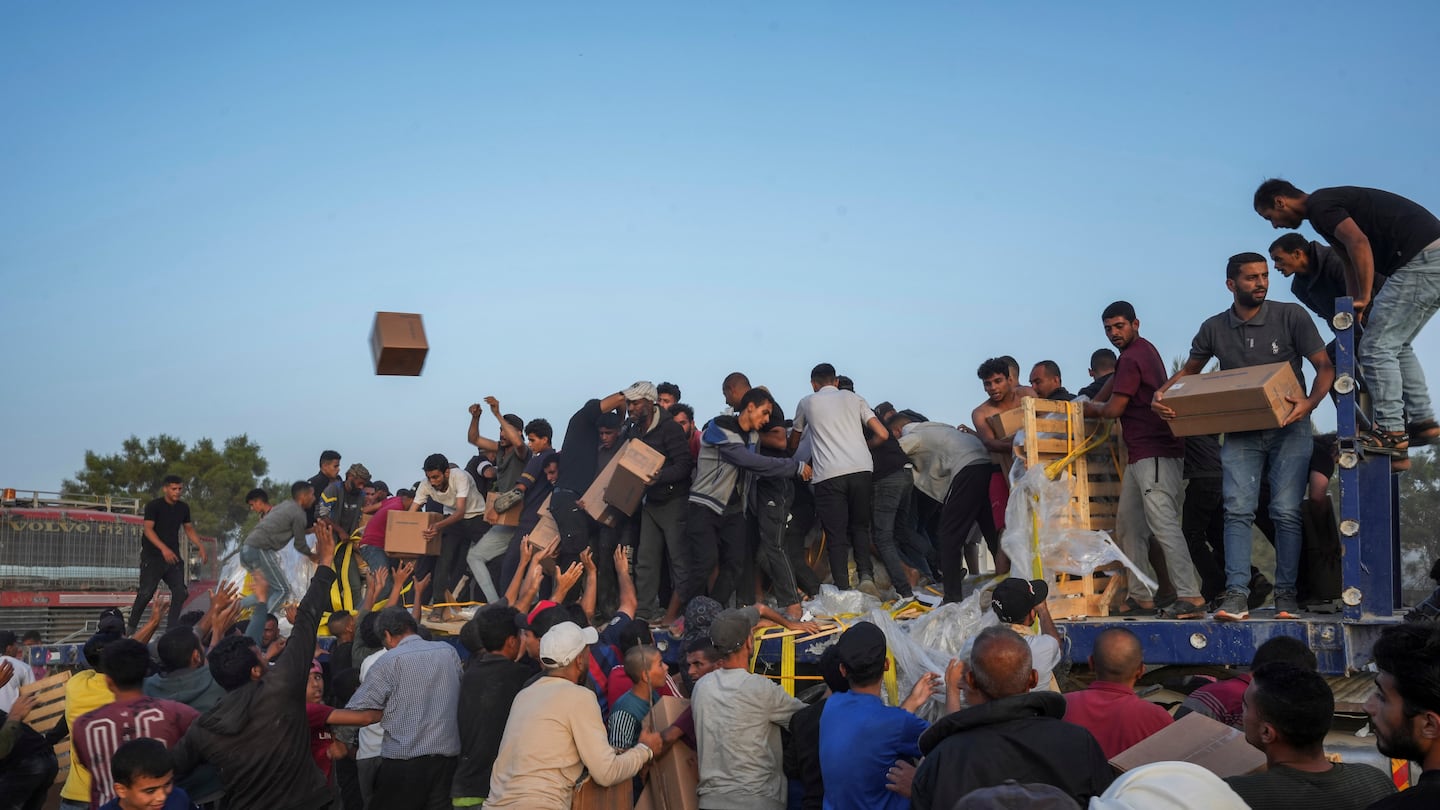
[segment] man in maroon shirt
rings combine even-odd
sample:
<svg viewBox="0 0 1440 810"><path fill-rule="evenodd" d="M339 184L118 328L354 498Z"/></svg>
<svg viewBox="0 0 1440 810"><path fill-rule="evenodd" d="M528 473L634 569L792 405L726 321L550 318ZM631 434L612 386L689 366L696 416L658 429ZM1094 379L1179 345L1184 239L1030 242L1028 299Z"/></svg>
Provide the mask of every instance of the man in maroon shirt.
<svg viewBox="0 0 1440 810"><path fill-rule="evenodd" d="M1153 579L1154 573L1149 562L1148 537L1154 536L1179 599L1161 614L1169 618L1190 619L1204 618L1206 610L1198 576L1180 525L1185 444L1150 407L1155 391L1168 381L1165 365L1154 345L1138 335L1140 323L1131 303L1116 300L1103 311L1102 320L1107 337L1120 352L1115 373L1093 401L1085 404L1085 416L1120 420L1129 454L1118 508L1116 532L1122 548L1142 573ZM1155 614L1154 591L1133 575L1130 579L1131 613Z"/></svg>
<svg viewBox="0 0 1440 810"><path fill-rule="evenodd" d="M1144 674L1143 653L1139 639L1128 629L1114 628L1105 631L1097 637L1089 662L1096 679L1086 690L1065 694L1067 705L1064 720L1086 728L1097 740L1107 759L1111 758L1171 724L1174 718L1163 708L1139 697L1134 693L1134 684Z"/></svg>
<svg viewBox="0 0 1440 810"><path fill-rule="evenodd" d="M143 692L143 682L149 666L149 653L144 643L129 638L116 641L106 646L103 653L105 682L115 695L114 702L79 716L72 731L72 746L75 756L91 772L91 807L98 807L116 798L110 765L111 757L122 744L138 738L148 738L162 741L168 749L176 744L200 713L194 709L179 702L148 697Z"/></svg>

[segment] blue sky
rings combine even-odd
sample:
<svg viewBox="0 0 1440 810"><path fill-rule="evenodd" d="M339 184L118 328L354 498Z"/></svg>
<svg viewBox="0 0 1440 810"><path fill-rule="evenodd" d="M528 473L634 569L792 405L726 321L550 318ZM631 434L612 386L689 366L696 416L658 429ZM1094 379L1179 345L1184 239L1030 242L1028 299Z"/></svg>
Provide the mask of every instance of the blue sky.
<svg viewBox="0 0 1440 810"><path fill-rule="evenodd" d="M490 393L523 417L547 416L559 431L582 401L643 379L676 381L702 419L719 411L722 376L742 369L792 410L815 362L832 361L864 394L958 423L983 397L974 369L993 354L1059 361L1070 389L1085 385L1089 352L1105 345L1098 313L1117 297L1136 304L1146 334L1168 358L1183 355L1199 321L1229 305L1222 267L1230 253L1265 249L1277 235L1249 209L1254 186L1280 174L1304 188L1352 183L1387 188L1440 210L1439 55L1418 36L1440 22L1435 3L1313 4L1302 17L1280 4L886 4L789 2L704 4L6 4L0 11L0 325L8 385L0 401L0 486L52 489L81 466L85 449L114 452L126 436L169 432L189 441L245 433L262 445L277 480L312 475L320 449L333 448L394 484L416 480L426 453L465 457L466 405ZM421 378L374 377L367 342L374 311L422 312L433 349ZM1440 379L1440 326L1416 342L1432 379ZM1277 273L1275 298L1292 301Z"/></svg>

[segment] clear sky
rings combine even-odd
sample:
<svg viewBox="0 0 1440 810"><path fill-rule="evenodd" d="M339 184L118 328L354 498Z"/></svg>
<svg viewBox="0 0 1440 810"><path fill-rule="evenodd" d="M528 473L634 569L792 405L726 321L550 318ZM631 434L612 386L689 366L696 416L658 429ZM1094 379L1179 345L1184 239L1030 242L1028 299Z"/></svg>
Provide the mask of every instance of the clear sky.
<svg viewBox="0 0 1440 810"><path fill-rule="evenodd" d="M493 393L507 410L563 425L582 402L642 379L676 381L702 420L721 410L720 379L737 368L773 390L788 413L808 390L808 369L824 360L856 379L860 394L959 423L984 396L974 370L989 355L1057 360L1072 391L1084 385L1089 352L1105 345L1098 315L1115 298L1134 302L1147 335L1167 358L1183 356L1200 321L1229 305L1222 267L1231 253L1264 250L1277 235L1249 206L1258 181L1279 174L1302 187L1376 185L1440 210L1440 55L1427 38L1440 21L1436 2L1275 4L958 3L7 3L0 9L0 486L52 489L82 466L84 450L115 452L126 435L249 436L262 446L277 480L313 475L320 450L332 447L396 486L419 478L422 458L437 450L463 462L468 404ZM422 312L432 348L421 378L374 377L367 341L374 311ZM1416 342L1431 378L1440 382L1440 325ZM1276 273L1274 298L1293 300Z"/></svg>

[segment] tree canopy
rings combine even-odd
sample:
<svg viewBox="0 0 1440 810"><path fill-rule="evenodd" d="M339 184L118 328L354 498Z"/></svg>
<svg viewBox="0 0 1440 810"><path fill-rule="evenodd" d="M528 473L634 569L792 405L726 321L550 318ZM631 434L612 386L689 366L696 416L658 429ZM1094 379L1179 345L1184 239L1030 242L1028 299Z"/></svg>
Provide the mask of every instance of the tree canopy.
<svg viewBox="0 0 1440 810"><path fill-rule="evenodd" d="M76 473L76 480L65 480L61 486L62 491L151 499L159 496L163 477L172 474L180 476L186 485L182 497L190 506L194 524L199 534L227 540L244 525L249 514L244 499L247 492L258 485L272 492L277 486L266 477L269 466L259 447L244 434L228 438L219 447L210 438L202 438L189 447L178 437L162 434L143 440L133 435L123 442L120 452L106 455L87 450L83 468Z"/></svg>

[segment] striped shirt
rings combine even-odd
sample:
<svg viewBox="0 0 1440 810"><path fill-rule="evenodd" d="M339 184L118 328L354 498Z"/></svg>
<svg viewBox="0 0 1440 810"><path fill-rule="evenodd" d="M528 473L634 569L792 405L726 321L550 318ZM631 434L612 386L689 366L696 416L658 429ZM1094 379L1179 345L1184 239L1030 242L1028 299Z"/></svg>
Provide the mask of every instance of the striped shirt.
<svg viewBox="0 0 1440 810"><path fill-rule="evenodd" d="M357 710L382 710L385 735L381 748L381 757L389 759L410 759L426 756L457 756L460 750L457 714L462 667L454 647L441 642L428 642L413 634L404 637L387 654L376 661L346 708Z"/></svg>

